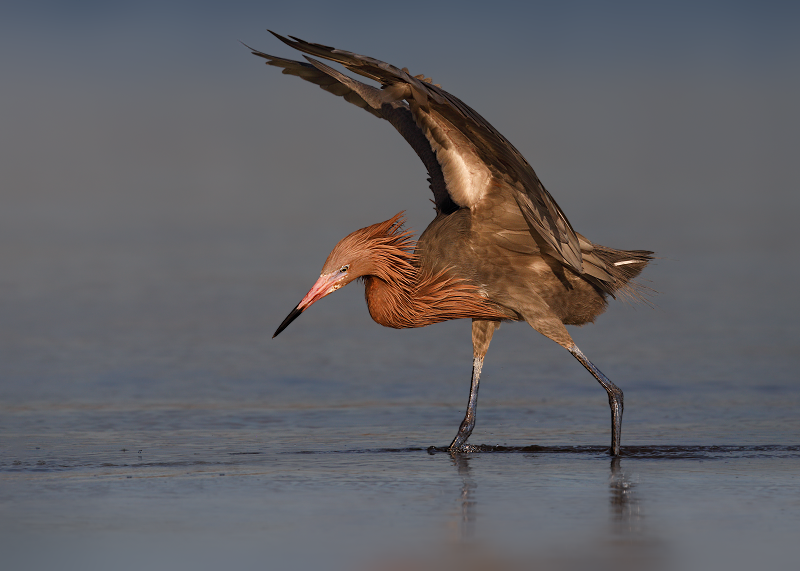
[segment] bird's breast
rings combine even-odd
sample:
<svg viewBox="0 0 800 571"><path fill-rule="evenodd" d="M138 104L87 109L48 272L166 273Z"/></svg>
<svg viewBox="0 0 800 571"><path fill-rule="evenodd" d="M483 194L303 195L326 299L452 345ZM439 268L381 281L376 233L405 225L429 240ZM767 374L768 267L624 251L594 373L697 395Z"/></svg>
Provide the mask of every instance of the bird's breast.
<svg viewBox="0 0 800 571"><path fill-rule="evenodd" d="M373 276L364 277L365 290L365 298L370 315L375 322L385 327L398 328L404 328L415 327L415 309L409 295L397 290L397 286L393 286L381 279Z"/></svg>

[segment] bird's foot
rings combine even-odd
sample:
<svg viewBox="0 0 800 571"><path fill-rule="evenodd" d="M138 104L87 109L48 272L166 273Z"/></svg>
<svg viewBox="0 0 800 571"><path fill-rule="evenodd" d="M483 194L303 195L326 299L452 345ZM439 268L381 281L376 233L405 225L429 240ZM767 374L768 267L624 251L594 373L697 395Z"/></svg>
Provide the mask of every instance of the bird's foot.
<svg viewBox="0 0 800 571"><path fill-rule="evenodd" d="M458 446L451 445L447 450L450 454L460 454L476 452L480 451L480 447L464 443Z"/></svg>

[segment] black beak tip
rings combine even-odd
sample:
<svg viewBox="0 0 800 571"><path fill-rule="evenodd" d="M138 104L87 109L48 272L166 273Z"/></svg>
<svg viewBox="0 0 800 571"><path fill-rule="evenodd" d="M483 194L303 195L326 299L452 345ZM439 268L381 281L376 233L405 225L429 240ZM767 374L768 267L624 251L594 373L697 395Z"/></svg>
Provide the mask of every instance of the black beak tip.
<svg viewBox="0 0 800 571"><path fill-rule="evenodd" d="M293 321L304 311L295 307L290 313L283 321L272 336L273 340L277 336Z"/></svg>

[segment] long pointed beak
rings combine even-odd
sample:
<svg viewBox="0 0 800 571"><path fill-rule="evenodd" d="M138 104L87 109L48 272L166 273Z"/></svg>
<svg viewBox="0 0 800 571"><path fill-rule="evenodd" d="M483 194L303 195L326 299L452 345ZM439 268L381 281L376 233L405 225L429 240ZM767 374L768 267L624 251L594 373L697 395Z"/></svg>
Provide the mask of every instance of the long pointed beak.
<svg viewBox="0 0 800 571"><path fill-rule="evenodd" d="M289 314L283 321L274 333L273 338L280 334L284 329L309 307L314 303L339 288L338 281L342 278L337 272L327 275L322 275L312 287L306 295L301 301Z"/></svg>
<svg viewBox="0 0 800 571"><path fill-rule="evenodd" d="M283 321L277 329L272 337L274 338L278 335L293 321L304 311L296 306L290 313Z"/></svg>

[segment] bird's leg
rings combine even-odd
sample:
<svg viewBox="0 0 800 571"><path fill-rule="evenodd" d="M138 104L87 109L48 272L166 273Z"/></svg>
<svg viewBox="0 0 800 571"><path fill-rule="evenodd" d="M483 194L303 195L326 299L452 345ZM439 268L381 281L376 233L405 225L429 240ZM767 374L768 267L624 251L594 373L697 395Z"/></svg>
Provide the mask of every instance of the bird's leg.
<svg viewBox="0 0 800 571"><path fill-rule="evenodd" d="M473 320L472 329L473 351L473 367L469 399L466 413L456 436L448 448L452 452L459 451L463 448L473 429L475 424L479 382L484 358L494 332L499 328L500 322L495 321Z"/></svg>
<svg viewBox="0 0 800 571"><path fill-rule="evenodd" d="M611 447L611 455L617 457L620 455L621 422L623 411L623 391L613 383L595 366L590 362L574 343L568 349L573 356L594 376L607 392L611 411L612 432Z"/></svg>
<svg viewBox="0 0 800 571"><path fill-rule="evenodd" d="M450 452L461 450L464 446L474 427L475 423L478 392L479 384L479 380L483 362L483 358L474 357L473 364L472 377L468 404L465 416L461 424L457 434L449 447Z"/></svg>

